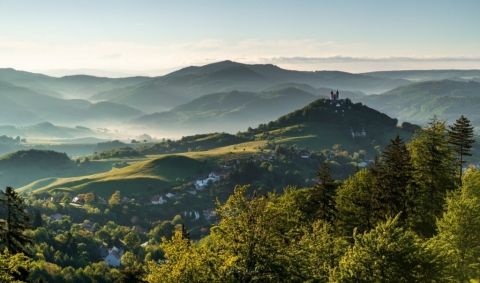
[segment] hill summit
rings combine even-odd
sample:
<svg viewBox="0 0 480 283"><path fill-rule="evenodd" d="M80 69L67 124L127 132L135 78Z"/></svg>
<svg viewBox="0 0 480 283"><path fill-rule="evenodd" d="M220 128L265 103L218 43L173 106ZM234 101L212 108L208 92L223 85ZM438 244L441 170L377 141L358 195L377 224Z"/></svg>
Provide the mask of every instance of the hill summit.
<svg viewBox="0 0 480 283"><path fill-rule="evenodd" d="M313 149L320 149L339 144L348 149L355 149L368 148L384 145L397 134L405 138L409 138L418 127L408 123L404 123L399 127L398 120L360 103L354 103L349 99L327 99L323 98L315 101L303 108L283 116L278 119L267 124L262 124L258 128L249 130L249 133L254 135L307 147Z"/></svg>

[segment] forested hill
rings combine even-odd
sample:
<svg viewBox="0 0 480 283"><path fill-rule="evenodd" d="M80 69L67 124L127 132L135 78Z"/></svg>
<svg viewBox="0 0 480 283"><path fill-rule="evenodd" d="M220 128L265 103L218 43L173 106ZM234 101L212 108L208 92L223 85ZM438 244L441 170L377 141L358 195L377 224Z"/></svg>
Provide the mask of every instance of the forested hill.
<svg viewBox="0 0 480 283"><path fill-rule="evenodd" d="M398 120L390 117L380 112L360 103L353 103L348 99L333 100L327 99L319 99L303 108L283 116L278 119L267 124L260 125L257 129L249 129L249 133L278 140L285 139L289 140L293 143L313 149L319 149L329 147L335 144L339 144L348 148L353 149L370 147L377 145L384 145L397 134L405 138L409 138L418 127L407 122L398 127Z"/></svg>

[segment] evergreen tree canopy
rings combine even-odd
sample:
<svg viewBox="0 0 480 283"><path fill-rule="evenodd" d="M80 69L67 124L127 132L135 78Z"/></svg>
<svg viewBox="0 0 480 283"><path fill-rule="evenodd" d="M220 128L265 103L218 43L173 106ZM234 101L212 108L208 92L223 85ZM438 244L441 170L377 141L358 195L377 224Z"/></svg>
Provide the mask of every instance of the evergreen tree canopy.
<svg viewBox="0 0 480 283"><path fill-rule="evenodd" d="M311 197L312 206L316 210L314 214L316 218L324 220L330 223L333 223L335 216L336 209L335 208L335 195L337 187L333 178L332 177L330 169L326 163L322 163L318 171L317 176L318 181L310 195Z"/></svg>
<svg viewBox="0 0 480 283"><path fill-rule="evenodd" d="M386 147L382 154L380 162L375 171L377 177L380 181L374 195L376 199L375 202L379 206L376 210L379 214L379 218L393 217L401 212L401 219L407 218L407 207L409 206L408 195L409 188L413 181L412 166L410 154L403 140L397 135Z"/></svg>
<svg viewBox="0 0 480 283"><path fill-rule="evenodd" d="M25 233L30 227L29 218L26 212L26 208L23 199L17 194L13 188L7 187L5 191L0 193L0 203L3 207L4 228L1 237L5 247L12 253L23 253L28 254L28 246L32 241Z"/></svg>
<svg viewBox="0 0 480 283"><path fill-rule="evenodd" d="M463 172L463 166L465 163L465 156L472 156L471 151L474 141L474 130L469 119L462 115L461 117L455 121L453 125L449 126L449 141L456 155L457 163L458 161L460 179Z"/></svg>
<svg viewBox="0 0 480 283"><path fill-rule="evenodd" d="M443 211L445 196L448 191L452 191L455 187L455 165L452 150L448 142L448 133L444 122L439 121L434 118L429 124L427 128L421 130L408 145L412 160L414 181L416 187L413 193L415 203L413 204L414 210L410 213L415 216L410 217L410 225L417 231L424 235L428 236L433 235L435 228L435 220Z"/></svg>

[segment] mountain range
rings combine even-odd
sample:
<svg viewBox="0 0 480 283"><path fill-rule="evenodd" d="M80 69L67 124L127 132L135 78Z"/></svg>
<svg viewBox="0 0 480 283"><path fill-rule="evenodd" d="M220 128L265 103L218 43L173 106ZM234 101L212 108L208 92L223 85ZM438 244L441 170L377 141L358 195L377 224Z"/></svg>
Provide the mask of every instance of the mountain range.
<svg viewBox="0 0 480 283"><path fill-rule="evenodd" d="M114 124L157 130L164 132L172 129L186 133L204 133L214 131L227 131L233 133L240 130L273 120L282 115L302 107L320 97L329 96L330 91L340 90L341 98L347 98L364 103L402 121L423 124L434 115L450 121L461 113L471 117L476 126L480 126L480 119L476 110L478 106L477 96L480 74L480 70L418 70L373 72L357 74L334 71L317 71L313 72L286 70L272 64L245 64L229 61L222 61L202 66L190 66L162 76L146 77L107 78L81 75L54 77L10 69L0 69L0 125L26 126L46 122L68 126L82 125L99 127Z"/></svg>
<svg viewBox="0 0 480 283"><path fill-rule="evenodd" d="M452 122L462 114L468 117L476 127L480 127L480 94L480 82L472 81L441 80L439 81L429 81L414 83L404 86L399 87L379 95L364 96L358 99L364 103L387 114L397 118L403 121L409 121L414 123L425 124L435 115L440 119Z"/></svg>
<svg viewBox="0 0 480 283"><path fill-rule="evenodd" d="M95 100L101 100L125 104L150 112L159 112L159 110L167 110L207 94L222 92L238 91L259 92L276 85L286 83L306 84L315 88L323 87L324 88L339 89L372 93L382 92L408 83L408 81L399 79L377 78L362 74L356 74L334 71L324 71L310 72L285 70L273 65L250 65L229 61L223 61L199 67L188 67L161 77L156 77L133 86L116 89L100 93L91 98Z"/></svg>

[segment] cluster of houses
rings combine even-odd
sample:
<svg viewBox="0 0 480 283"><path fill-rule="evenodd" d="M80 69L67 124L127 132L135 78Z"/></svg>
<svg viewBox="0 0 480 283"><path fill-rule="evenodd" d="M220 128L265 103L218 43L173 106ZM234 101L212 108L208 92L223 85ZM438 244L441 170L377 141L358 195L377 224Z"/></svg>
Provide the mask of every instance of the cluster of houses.
<svg viewBox="0 0 480 283"><path fill-rule="evenodd" d="M358 138L366 137L367 135L367 133L363 127L361 131L353 131L355 130L351 129L351 135L353 139Z"/></svg>
<svg viewBox="0 0 480 283"><path fill-rule="evenodd" d="M200 220L202 216L207 221L209 221L215 218L216 216L217 215L215 210L202 210L201 212L194 210L192 211L184 211L182 214L184 218L188 218L193 220L196 221Z"/></svg>
<svg viewBox="0 0 480 283"><path fill-rule="evenodd" d="M157 195L153 196L150 200L150 203L154 205L161 205L165 203L170 199L174 199L177 197L176 194L170 192L164 195Z"/></svg>
<svg viewBox="0 0 480 283"><path fill-rule="evenodd" d="M205 178L203 178L195 180L193 184L193 189L187 192L193 195L196 195L197 191L201 191L208 187L210 185L219 181L226 176L225 174L215 173L217 172L212 172ZM175 199L176 197L177 196L173 193L168 193L164 195L157 195L153 196L150 200L150 203L154 205L161 205L167 203L169 199Z"/></svg>
<svg viewBox="0 0 480 283"><path fill-rule="evenodd" d="M194 184L196 190L201 190L205 189L208 185L220 181L221 177L220 175L214 172L211 172L208 176L207 178L201 179L196 180Z"/></svg>

